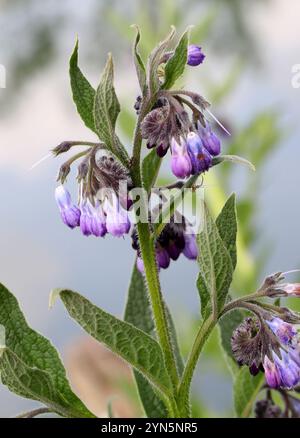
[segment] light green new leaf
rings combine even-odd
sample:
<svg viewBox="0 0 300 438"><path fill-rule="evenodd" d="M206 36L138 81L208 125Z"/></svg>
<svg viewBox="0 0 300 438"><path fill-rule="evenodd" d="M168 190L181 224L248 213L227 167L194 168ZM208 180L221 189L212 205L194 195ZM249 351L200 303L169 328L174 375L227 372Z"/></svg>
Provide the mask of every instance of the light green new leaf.
<svg viewBox="0 0 300 438"><path fill-rule="evenodd" d="M221 212L217 218L216 223L219 233L230 255L232 263L233 269L234 270L236 266L237 256L236 240L237 234L237 224L236 203L235 194L232 194L228 199L225 204Z"/></svg>
<svg viewBox="0 0 300 438"><path fill-rule="evenodd" d="M148 73L149 87L150 95L152 96L160 89L160 84L158 74L158 68L160 64L162 58L165 52L173 38L175 34L175 29L172 25L171 31L164 41L159 43L159 45L151 52L148 63Z"/></svg>
<svg viewBox="0 0 300 438"><path fill-rule="evenodd" d="M124 319L136 327L153 337L155 337L155 330L152 312L144 279L137 269L135 264L134 266L129 287ZM148 418L166 418L167 412L164 403L156 393L152 385L139 372L134 371L135 378L137 385L139 394L146 414Z"/></svg>
<svg viewBox="0 0 300 438"><path fill-rule="evenodd" d="M76 417L92 417L92 415L78 398L72 391L67 380L65 370L57 352L50 342L41 335L29 327L20 309L16 298L2 285L0 285L0 324L5 328L5 343L0 361L0 370L2 382L15 392L28 398L32 398L45 404L51 409L65 416Z"/></svg>
<svg viewBox="0 0 300 438"><path fill-rule="evenodd" d="M116 147L116 143L115 126L118 115L120 111L120 106L115 91L113 83L114 77L113 61L110 53L108 59L102 74L98 88L97 87L94 103L94 118L96 131L100 139L113 151Z"/></svg>
<svg viewBox="0 0 300 438"><path fill-rule="evenodd" d="M261 371L258 375L254 376L251 375L247 366L243 366L238 372L234 384L234 404L236 413L238 417L246 418L250 416L252 412L253 405L260 390L264 382L264 375Z"/></svg>
<svg viewBox="0 0 300 438"><path fill-rule="evenodd" d="M197 237L199 252L198 260L200 270L197 284L201 300L202 314L205 319L208 315L210 307L213 309L217 316L224 305L232 279L233 273L233 269L230 255L219 233L217 226L210 214L206 205L204 207L203 228Z"/></svg>
<svg viewBox="0 0 300 438"><path fill-rule="evenodd" d="M140 87L142 93L143 95L145 91L146 81L146 70L142 59L138 50L138 46L140 41L140 31L138 25L133 26L136 30L136 36L133 48L134 60L137 75Z"/></svg>
<svg viewBox="0 0 300 438"><path fill-rule="evenodd" d="M92 131L96 132L95 127L93 114L95 91L88 81L82 73L78 66L78 39L70 59L69 66L70 79L73 98L75 104L78 112L86 126L92 130Z"/></svg>
<svg viewBox="0 0 300 438"><path fill-rule="evenodd" d="M142 174L144 187L147 192L149 192L153 186L157 178L159 171L162 159L157 155L156 150L152 150L144 159L142 165Z"/></svg>
<svg viewBox="0 0 300 438"><path fill-rule="evenodd" d="M187 64L188 48L189 36L189 30L186 30L182 36L174 52L174 55L170 58L166 64L165 69L165 80L163 86L164 89L169 89L173 86L177 79L181 77L184 72L185 68Z"/></svg>
<svg viewBox="0 0 300 438"><path fill-rule="evenodd" d="M62 290L59 294L63 302L71 317L75 319L88 333L100 342L104 343L111 351L117 354L145 376L159 390L164 394L170 389L171 385L168 375L164 366L164 362L162 352L158 343L151 337L139 329L128 323L120 320L94 305L78 293L67 290Z"/></svg>

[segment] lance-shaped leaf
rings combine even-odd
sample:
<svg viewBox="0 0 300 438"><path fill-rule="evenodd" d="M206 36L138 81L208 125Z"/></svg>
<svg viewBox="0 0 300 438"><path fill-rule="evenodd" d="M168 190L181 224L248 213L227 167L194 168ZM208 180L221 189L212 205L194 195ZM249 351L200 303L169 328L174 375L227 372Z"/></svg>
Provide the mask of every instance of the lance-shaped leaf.
<svg viewBox="0 0 300 438"><path fill-rule="evenodd" d="M236 413L238 417L246 418L250 416L252 412L254 403L261 388L264 383L264 374L261 372L255 376L252 376L249 371L248 367L244 366L238 372L234 384L234 404Z"/></svg>
<svg viewBox="0 0 300 438"><path fill-rule="evenodd" d="M116 141L115 126L118 115L120 111L120 106L115 91L113 82L114 78L114 72L112 56L109 53L108 59L102 74L98 88L97 87L94 103L94 118L96 131L100 139L112 150L116 149Z"/></svg>
<svg viewBox="0 0 300 438"><path fill-rule="evenodd" d="M230 255L232 263L233 269L234 270L236 266L237 256L236 240L237 234L237 222L236 205L236 201L235 194L232 194L228 199L225 204L221 212L217 218L216 223L219 233Z"/></svg>
<svg viewBox="0 0 300 438"><path fill-rule="evenodd" d="M141 330L126 322L122 321L94 305L78 293L68 290L61 290L59 294L63 302L71 317L75 319L82 327L85 330L98 341L103 343L113 352L118 355L126 361L138 371L142 373L162 394L166 394L170 389L170 380L165 368L162 352L158 343L151 337Z"/></svg>
<svg viewBox="0 0 300 438"><path fill-rule="evenodd" d="M155 183L155 182L157 178L162 160L158 155L157 156L156 150L152 150L151 152L147 154L143 161L142 166L142 174L144 187L147 192L149 192Z"/></svg>
<svg viewBox="0 0 300 438"><path fill-rule="evenodd" d="M217 316L224 305L230 285L232 281L233 269L230 255L221 237L216 224L210 214L206 205L204 207L203 228L197 237L199 249L199 254L198 258L200 270L197 284L201 299L202 315L206 318L211 308Z"/></svg>
<svg viewBox="0 0 300 438"><path fill-rule="evenodd" d="M146 81L146 70L142 59L138 50L138 46L141 38L139 27L136 25L132 26L136 29L136 36L133 48L133 53L135 66L140 88L143 95L145 91Z"/></svg>
<svg viewBox="0 0 300 438"><path fill-rule="evenodd" d="M37 400L45 404L52 410L64 416L77 417L92 417L92 415L78 398L72 391L67 380L65 370L57 352L50 342L41 335L29 327L20 309L16 298L2 285L0 285L0 324L5 328L5 344L2 349L2 355L0 361L0 370L2 382L10 389L20 395Z"/></svg>
<svg viewBox="0 0 300 438"><path fill-rule="evenodd" d="M244 158L236 155L221 155L217 157L214 157L212 161L212 165L214 166L227 161L228 162L230 162L243 165L247 167L251 170L254 171L256 170L254 165L251 162Z"/></svg>
<svg viewBox="0 0 300 438"><path fill-rule="evenodd" d="M181 77L184 72L185 68L187 64L188 48L189 36L189 29L187 29L182 36L175 50L173 55L166 64L165 69L165 80L163 86L164 89L169 89L173 86L177 79Z"/></svg>
<svg viewBox="0 0 300 438"><path fill-rule="evenodd" d="M93 112L94 106L95 91L88 81L82 73L78 66L78 39L70 59L69 68L71 86L73 97L74 102L77 108L78 112L86 126L92 130L92 131L96 132L95 128Z"/></svg>
<svg viewBox="0 0 300 438"><path fill-rule="evenodd" d="M158 91L160 87L160 83L158 73L158 68L161 62L163 56L173 38L175 34L175 29L172 25L171 31L164 41L159 43L159 45L151 52L148 63L148 73L149 87L150 95L152 96Z"/></svg>

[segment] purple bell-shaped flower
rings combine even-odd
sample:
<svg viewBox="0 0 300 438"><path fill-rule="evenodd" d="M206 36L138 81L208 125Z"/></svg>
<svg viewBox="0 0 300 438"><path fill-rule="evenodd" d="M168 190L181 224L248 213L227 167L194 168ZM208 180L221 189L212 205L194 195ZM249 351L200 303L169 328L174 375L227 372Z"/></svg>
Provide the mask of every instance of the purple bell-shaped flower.
<svg viewBox="0 0 300 438"><path fill-rule="evenodd" d="M131 224L130 223L127 211L121 206L119 201L115 193L112 193L110 197L105 199L104 204L104 210L106 214L106 225L107 231L111 234L116 237L120 237L129 232Z"/></svg>
<svg viewBox="0 0 300 438"><path fill-rule="evenodd" d="M212 158L210 154L204 146L198 134L194 132L190 132L187 136L187 149L191 160L192 166L192 173L196 175L208 170L212 164Z"/></svg>
<svg viewBox="0 0 300 438"><path fill-rule="evenodd" d="M199 122L198 125L198 132L201 139L203 145L206 149L212 156L216 156L220 154L221 148L221 143L219 139L213 132L209 123L207 122L206 121L206 125L204 128Z"/></svg>
<svg viewBox="0 0 300 438"><path fill-rule="evenodd" d="M190 176L192 171L192 164L187 149L187 144L182 140L180 144L172 137L171 146L172 157L171 162L171 168L174 175L179 178L183 179Z"/></svg>
<svg viewBox="0 0 300 438"><path fill-rule="evenodd" d="M81 214L79 208L72 203L71 195L65 188L62 184L55 189L55 198L59 208L62 220L69 227L73 229L74 228L80 225L80 216Z"/></svg>

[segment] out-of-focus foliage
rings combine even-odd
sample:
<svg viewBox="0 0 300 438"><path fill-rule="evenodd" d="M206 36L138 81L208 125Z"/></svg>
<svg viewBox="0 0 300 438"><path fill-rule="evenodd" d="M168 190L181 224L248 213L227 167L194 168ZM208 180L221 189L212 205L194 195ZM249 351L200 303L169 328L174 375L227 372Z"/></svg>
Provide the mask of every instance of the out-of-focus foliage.
<svg viewBox="0 0 300 438"><path fill-rule="evenodd" d="M204 0L200 2L193 0L153 0L132 0L125 2L118 0L107 2L103 0L89 0L82 3L78 0L59 2L55 8L52 0L45 0L41 2L37 0L0 0L0 17L2 58L0 62L5 64L9 75L10 88L14 90L16 97L21 88L38 73L60 59L66 48L64 44L66 34L76 31L83 34L87 44L88 61L99 64L99 58L104 56L111 48L119 56L127 52L127 40L132 38L131 24L137 22L143 30L142 54L148 53L154 42L163 36L167 27L173 24L179 28L190 23L196 24L193 34L193 41L203 41L209 37L213 49L218 53L227 54L247 52L247 58L257 56L251 27L246 20L248 4L245 0ZM8 101L7 95L2 93L0 102L5 102L7 112L7 103L13 104L11 93ZM258 4L269 0L256 0Z"/></svg>
<svg viewBox="0 0 300 438"><path fill-rule="evenodd" d="M184 0L180 1L162 0L103 1L91 0L85 2L73 1L59 2L57 8L51 7L51 1L26 0L0 1L0 23L2 34L3 57L0 61L5 64L9 74L8 79L14 90L15 102L22 87L39 72L57 62L64 51L64 36L69 32L82 34L88 50L88 57L81 62L99 63L99 58L103 59L108 51L112 50L117 57L125 61L128 54L128 42L133 40L134 32L130 25L136 22L143 31L140 46L141 55L145 57L172 24L183 30L186 24L193 23L192 41L211 48L211 52L228 56L231 66L221 82L216 83L212 76L205 78L199 89L217 110L219 116L225 124L230 118L222 108L237 85L244 70L254 57L259 58L259 51L255 41L253 24L246 20L249 2L245 0ZM237 203L239 224L238 239L238 262L233 285L239 285L239 294L252 292L256 286L270 248L267 242L257 238L261 234L254 220L258 207L256 195L259 191L265 163L282 138L277 113L266 108L239 127L230 122L231 137L223 139L223 153L242 155L255 164L257 171L255 177L249 172L233 171L233 166L225 164L210 172L204 183L213 190L206 190L206 197L214 213L218 213L237 181L240 185ZM219 336L216 330L206 346L201 366L201 372L210 372L213 363L213 371L230 378L219 345ZM125 141L132 135L135 119L132 96L126 96L117 122ZM198 318L181 315L179 334L183 354L187 353L198 323ZM202 401L196 390L194 405L194 415L201 416L231 415L232 407L228 406L226 412L215 412L203 407ZM7 102L7 94L1 93L1 107ZM254 261L252 250L255 246L257 256ZM269 0L256 0L257 4ZM10 104L14 103L10 92ZM14 14L14 20L9 19ZM168 182L167 176L163 182Z"/></svg>

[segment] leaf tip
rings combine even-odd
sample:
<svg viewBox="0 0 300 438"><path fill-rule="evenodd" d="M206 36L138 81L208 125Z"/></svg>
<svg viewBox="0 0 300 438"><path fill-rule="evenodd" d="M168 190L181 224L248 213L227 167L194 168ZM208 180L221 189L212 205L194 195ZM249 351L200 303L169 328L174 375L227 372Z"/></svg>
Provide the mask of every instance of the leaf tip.
<svg viewBox="0 0 300 438"><path fill-rule="evenodd" d="M49 307L50 309L53 308L54 305L59 296L62 291L62 289L56 288L51 291L49 297Z"/></svg>

